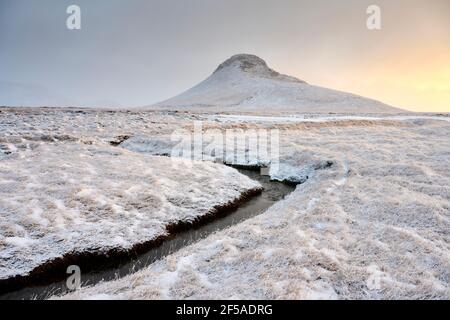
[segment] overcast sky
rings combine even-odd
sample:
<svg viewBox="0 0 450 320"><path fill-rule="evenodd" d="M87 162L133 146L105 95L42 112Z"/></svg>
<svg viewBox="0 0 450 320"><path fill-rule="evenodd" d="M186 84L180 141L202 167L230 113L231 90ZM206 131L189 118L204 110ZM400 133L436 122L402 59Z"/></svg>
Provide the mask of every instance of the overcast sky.
<svg viewBox="0 0 450 320"><path fill-rule="evenodd" d="M61 103L76 105L116 105L125 106L148 105L170 97L183 91L203 80L225 59L236 53L251 53L260 56L275 70L298 77L310 83L360 94L411 110L426 111L450 111L450 0L444 0L176 0L38 0L0 0L0 104L24 103L34 105ZM382 30L372 32L366 28L366 10L369 4L378 4L382 10ZM66 8L73 3L81 7L81 30L67 30L66 25Z"/></svg>

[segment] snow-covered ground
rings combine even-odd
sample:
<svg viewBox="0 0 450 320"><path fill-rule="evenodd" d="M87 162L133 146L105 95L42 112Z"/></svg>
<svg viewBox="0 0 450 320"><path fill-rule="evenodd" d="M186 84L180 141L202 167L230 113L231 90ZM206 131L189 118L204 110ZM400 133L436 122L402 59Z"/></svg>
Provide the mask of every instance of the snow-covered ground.
<svg viewBox="0 0 450 320"><path fill-rule="evenodd" d="M30 226L33 217L46 218L49 213L65 224L64 234L79 240L50 248L59 254L76 242L92 241L100 246L106 245L102 239L115 239L109 229L122 236L118 242L140 240L145 232L140 227L129 236L127 229L134 225L120 223L113 229L115 221L123 221L124 216L103 210L117 206L132 209L147 203L144 192L125 194L129 188L152 189L150 200L167 209L174 185L178 189L196 188L193 211L176 210L187 217L209 208L219 191L225 200L231 199L244 189L254 187L254 183L229 168L210 162L203 162L184 170L175 171L169 164L176 159L153 156L172 149L171 132L180 128L191 130L194 121L203 120L203 128L280 129L280 168L271 174L274 179L309 177L295 191L262 214L182 249L138 272L121 279L83 289L62 298L149 298L213 298L260 299L357 298L381 299L402 298L450 298L450 125L446 117L428 118L422 117L395 119L356 119L310 123L267 122L248 118L245 125L237 119L231 121L209 114L150 112L63 111L4 110L0 115L0 137L1 193L1 215L8 217L8 225L18 226L13 237L1 226L0 266L22 266L11 262L13 256L35 259L46 247L46 242L34 243L38 236L49 240L60 235L59 225L52 222L52 234L45 238L40 225ZM159 212L148 210L153 220L148 220L129 209L127 220L131 218L156 230L165 224ZM132 136L117 148L108 145L122 135ZM184 201L174 201L181 208L191 208ZM95 238L88 233L94 226L98 229ZM89 220L93 210L79 210L95 207L93 222ZM4 241L7 237L17 241L14 245ZM73 218L88 213L85 220ZM82 233L76 221L83 222ZM320 170L330 161L333 166ZM79 188L96 190L83 193ZM164 187L154 186L152 180ZM87 233L91 239L84 240Z"/></svg>
<svg viewBox="0 0 450 320"><path fill-rule="evenodd" d="M362 115L344 115L340 116L330 115L302 115L280 116L267 116L249 115L228 114L224 115L212 115L208 116L208 119L213 119L220 122L233 122L246 123L250 122L263 123L269 122L270 123L321 123L325 122L348 121L354 120L359 121L392 121L415 120L433 120L450 121L450 117L446 116L415 115L383 115L385 116L369 115L364 116Z"/></svg>
<svg viewBox="0 0 450 320"><path fill-rule="evenodd" d="M300 167L318 159L332 159L335 165L326 170L319 170L286 199L259 216L209 237L166 258L137 273L118 280L83 289L63 298L114 298L123 299L146 298L233 298L237 299L266 298L310 299L315 298L366 298L373 299L412 298L450 298L450 138L450 126L447 121L421 120L415 119L376 124L356 121L344 126L324 126L282 131L281 136L281 162Z"/></svg>
<svg viewBox="0 0 450 320"><path fill-rule="evenodd" d="M252 189L259 188L259 184L231 168L209 162L194 162L187 160L143 155L111 146L105 143L87 143L73 139L54 141L50 138L42 139L42 135L30 131L27 136L8 136L9 127L2 127L2 145L4 152L0 159L0 280L17 275L25 275L45 262L73 252L96 251L100 252L110 249L129 249L134 245L155 239L167 233L166 226L182 221L188 222L212 212L216 206L225 205L240 198L242 194ZM39 131L39 123L34 128Z"/></svg>

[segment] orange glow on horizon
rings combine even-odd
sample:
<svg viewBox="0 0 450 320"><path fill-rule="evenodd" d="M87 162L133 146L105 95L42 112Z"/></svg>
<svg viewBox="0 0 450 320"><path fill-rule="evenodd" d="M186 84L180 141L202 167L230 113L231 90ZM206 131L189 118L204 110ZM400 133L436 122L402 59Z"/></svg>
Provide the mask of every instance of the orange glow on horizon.
<svg viewBox="0 0 450 320"><path fill-rule="evenodd" d="M320 72L324 75L310 73L313 79L309 79L311 84L315 84L334 89L351 92L359 95L375 99L396 107L415 112L450 112L450 48L437 50L432 54L423 52L411 54L411 49L404 53L399 53L393 58L380 59L374 63L365 63L361 65L350 66L346 65L342 69L331 72ZM300 71L293 74L302 74Z"/></svg>

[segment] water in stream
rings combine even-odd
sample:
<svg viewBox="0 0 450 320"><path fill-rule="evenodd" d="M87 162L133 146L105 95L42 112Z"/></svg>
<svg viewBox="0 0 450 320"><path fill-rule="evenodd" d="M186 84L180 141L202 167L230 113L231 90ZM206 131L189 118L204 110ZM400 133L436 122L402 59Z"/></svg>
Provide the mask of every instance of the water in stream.
<svg viewBox="0 0 450 320"><path fill-rule="evenodd" d="M102 281L107 281L122 277L135 272L166 256L215 232L226 228L257 215L263 212L274 203L282 199L296 188L280 182L270 181L269 177L260 175L258 171L242 169L237 170L255 180L259 181L264 188L263 192L239 206L239 208L225 216L219 218L201 226L177 233L172 238L165 241L158 247L151 250L130 260L105 269L104 267L98 270L84 274L82 272L82 286L91 285L98 283ZM5 294L0 297L0 299L44 299L54 295L62 294L68 291L65 281L62 281L43 286L28 287L18 291Z"/></svg>

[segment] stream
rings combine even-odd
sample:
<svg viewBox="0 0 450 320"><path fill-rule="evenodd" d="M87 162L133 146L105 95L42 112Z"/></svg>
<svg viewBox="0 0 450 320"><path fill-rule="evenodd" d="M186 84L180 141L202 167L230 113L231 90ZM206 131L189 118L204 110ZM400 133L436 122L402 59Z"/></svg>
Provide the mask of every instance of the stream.
<svg viewBox="0 0 450 320"><path fill-rule="evenodd" d="M99 266L98 270L80 274L82 287L96 284L103 281L108 281L123 277L133 273L148 266L154 262L184 247L200 240L217 231L222 230L255 216L260 214L276 202L281 200L295 189L295 186L289 185L281 182L271 181L269 177L260 175L258 171L239 168L238 171L259 182L264 188L262 193L253 197L228 214L205 224L175 233L171 238L165 241L159 246L149 250L145 253L121 262L113 263L109 266ZM45 299L55 295L60 295L69 292L66 286L66 280L40 286L32 286L13 292L0 295L0 300L41 299ZM67 277L70 275L63 275Z"/></svg>

